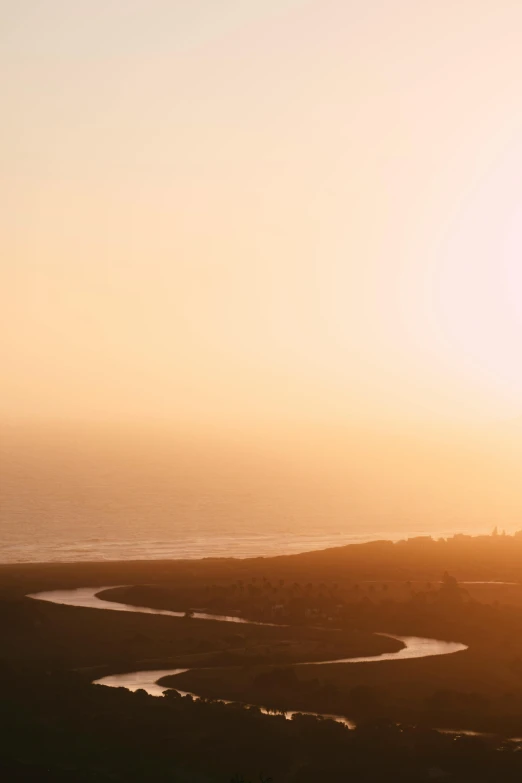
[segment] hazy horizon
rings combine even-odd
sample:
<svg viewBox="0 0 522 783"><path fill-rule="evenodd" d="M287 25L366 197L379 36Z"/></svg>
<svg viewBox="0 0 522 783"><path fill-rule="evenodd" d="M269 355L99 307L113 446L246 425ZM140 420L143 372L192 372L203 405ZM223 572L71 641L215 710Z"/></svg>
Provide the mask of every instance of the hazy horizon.
<svg viewBox="0 0 522 783"><path fill-rule="evenodd" d="M72 531L81 517L103 525L128 484L129 513L144 529L183 501L173 491L185 453L192 454L191 483L209 497L205 520L192 504L184 519L233 529L220 512L226 506L238 527L252 512L258 525L287 524L298 534L307 514L341 530L408 527L516 527L522 508L517 479L522 440L522 140L521 48L522 6L506 0L427 4L404 0L388 4L375 0L266 0L209 2L22 0L0 3L0 45L6 121L0 159L4 188L0 305L2 311L0 429L4 441L2 473L12 498L2 511L10 524L45 526L68 507ZM101 489L96 508L91 507L90 480ZM227 466L223 486L216 485L220 462ZM234 495L242 481L251 494ZM55 488L40 502L42 486ZM154 507L151 486L162 500Z"/></svg>
<svg viewBox="0 0 522 783"><path fill-rule="evenodd" d="M0 526L3 562L34 561L250 556L306 551L379 538L397 539L420 535L449 536L455 533L488 534L495 526L510 533L522 528L522 499L519 489L519 469L522 452L520 433L492 432L490 437L456 437L452 431L425 433L358 428L274 433L196 432L145 426L22 426L0 427Z"/></svg>

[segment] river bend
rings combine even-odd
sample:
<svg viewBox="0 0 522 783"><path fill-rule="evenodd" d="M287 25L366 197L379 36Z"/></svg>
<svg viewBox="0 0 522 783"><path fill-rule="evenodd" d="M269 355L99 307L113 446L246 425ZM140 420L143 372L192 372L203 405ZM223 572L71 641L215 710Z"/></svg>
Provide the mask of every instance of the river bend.
<svg viewBox="0 0 522 783"><path fill-rule="evenodd" d="M419 658L451 654L468 649L466 645L456 642L449 642L429 638L410 636L398 636L390 634L379 634L400 641L404 646L399 651L377 655L308 662L299 665L375 663L385 661ZM102 591L116 587L112 585L107 587L87 587L65 590L56 590L30 594L28 598L59 604L80 607L178 617L185 617L185 612L157 609L103 600L99 595ZM172 669L149 670L109 675L94 681L95 684L111 687L123 687L131 691L142 690L153 696L160 696L167 690L175 690L182 696L189 695L196 699L201 698L196 694L165 687L158 683L163 678L183 673L190 669ZM192 618L234 623L275 626L275 624L252 621L232 616L194 612ZM299 713L336 720L352 729L355 724L342 716L314 713L299 711ZM288 711L281 714L290 719L296 711ZM229 704L233 702L225 700L216 700ZM264 708L260 708L263 713L270 713Z"/></svg>

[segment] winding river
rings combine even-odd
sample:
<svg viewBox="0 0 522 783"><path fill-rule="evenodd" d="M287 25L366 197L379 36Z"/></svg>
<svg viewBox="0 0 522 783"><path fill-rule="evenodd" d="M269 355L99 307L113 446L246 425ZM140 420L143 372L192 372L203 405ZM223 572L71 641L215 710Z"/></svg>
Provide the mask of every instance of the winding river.
<svg viewBox="0 0 522 783"><path fill-rule="evenodd" d="M467 649L466 645L456 642L449 642L428 638L409 636L399 636L388 634L378 634L400 641L404 646L396 652L377 655L308 662L298 665L340 664L377 662L452 654ZM105 587L88 587L66 590L56 590L31 594L29 598L58 604L88 608L179 617L185 616L184 612L156 609L103 600L98 594L105 590L114 589L115 585ZM183 673L190 669L172 669L149 670L110 675L94 681L95 684L111 687L123 687L131 691L142 690L153 696L161 696L166 690L174 690L182 696L189 695L196 699L201 698L196 694L165 687L158 682L163 678ZM196 619L245 624L266 625L274 626L276 624L251 621L240 617L193 612L192 617ZM356 725L342 716L300 711L300 714L332 719L352 729ZM290 720L295 711L275 712ZM270 710L260 707L262 713L269 714ZM217 700L227 704L234 703L227 700Z"/></svg>

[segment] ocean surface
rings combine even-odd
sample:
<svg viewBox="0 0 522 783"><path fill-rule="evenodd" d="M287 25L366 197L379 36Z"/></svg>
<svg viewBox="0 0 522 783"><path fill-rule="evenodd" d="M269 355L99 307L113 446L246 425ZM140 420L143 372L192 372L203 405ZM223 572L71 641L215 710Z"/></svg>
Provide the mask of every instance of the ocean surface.
<svg viewBox="0 0 522 783"><path fill-rule="evenodd" d="M448 503L422 505L421 489L415 494L410 483L393 493L388 484L354 464L334 469L334 460L318 452L312 465L303 466L298 459L277 451L262 453L253 449L205 442L189 443L174 438L102 437L97 433L29 432L23 429L4 430L0 443L0 559L1 563L262 556L301 552L378 539L396 540L419 535L447 536L457 532L488 533L492 523L481 524L475 519L466 527Z"/></svg>
<svg viewBox="0 0 522 783"><path fill-rule="evenodd" d="M204 535L192 537L181 533L173 533L171 538L148 538L143 535L115 539L88 537L88 531L78 531L75 541L65 541L59 530L43 530L28 522L28 537L22 536L8 530L8 525L2 522L2 532L1 563L41 562L63 562L117 560L196 559L208 557L250 557L297 553L385 538L397 540L416 534L411 531L391 533L354 535L341 533L323 536L320 531L306 535L291 532L269 535L236 535L232 532L228 535ZM418 535L423 535L423 531L418 531Z"/></svg>

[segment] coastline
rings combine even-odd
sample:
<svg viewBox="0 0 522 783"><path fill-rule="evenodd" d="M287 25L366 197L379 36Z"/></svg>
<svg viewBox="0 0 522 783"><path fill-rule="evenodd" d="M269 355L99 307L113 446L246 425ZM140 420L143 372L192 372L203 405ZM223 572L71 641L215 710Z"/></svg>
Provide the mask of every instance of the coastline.
<svg viewBox="0 0 522 783"><path fill-rule="evenodd" d="M497 725L509 736L517 736L515 704L502 702L502 693L519 689L516 663L519 647L506 648L502 641L518 620L522 603L522 584L498 584L500 578L508 582L509 561L503 574L496 569L496 558L507 549L518 559L520 538L498 536L479 539L364 544L290 556L237 560L232 558L185 561L0 565L0 594L8 626L17 617L13 640L9 666L48 670L75 670L89 682L93 671L99 676L157 668L192 668L180 677L181 688L209 697L242 700L241 694L252 694L251 703L256 703L256 677L269 667L291 667L299 663L299 678L308 682L302 693L289 681L282 705L339 715L362 687L366 702L353 706L352 714L360 719L389 715L400 721L442 727L487 730ZM265 615L268 625L251 624L225 629L226 624L193 618L156 616L49 604L24 598L28 593L93 585L114 588L125 584L138 587L116 589L113 600L129 599L127 603L181 612L189 607L207 607L200 599L206 586L216 585L215 595L235 584L254 585L284 583L281 591L305 595L303 589L313 582L312 605L323 588L340 590L344 607L339 616L343 639L334 640L335 622L328 628L327 617L317 622L294 617L285 626ZM371 652L379 654L386 639L373 636L377 632L461 642L470 649L454 656L343 665L328 663L318 666L312 663ZM417 601L416 596L438 595L444 565L449 561L452 572L478 582L486 574L494 583L467 585L459 594L470 596L463 605L437 609L436 604ZM509 597L515 605L508 611L495 609L491 602ZM425 582L431 572L436 576L431 587ZM486 597L484 602L474 601L473 594ZM451 707L445 707L445 698L452 698ZM483 555L477 567L476 551Z"/></svg>
<svg viewBox="0 0 522 783"><path fill-rule="evenodd" d="M467 536L458 534L448 539L435 539L425 536L398 540L377 540L291 554L280 554L269 557L208 557L197 559L131 559L58 562L0 563L0 588L19 593L50 589L102 584L106 586L137 583L215 580L261 577L269 571L274 576L299 581L321 579L381 584L429 581L438 582L449 567L459 580L475 586L511 583L515 587L521 583L522 575L519 564L522 556L522 536Z"/></svg>

